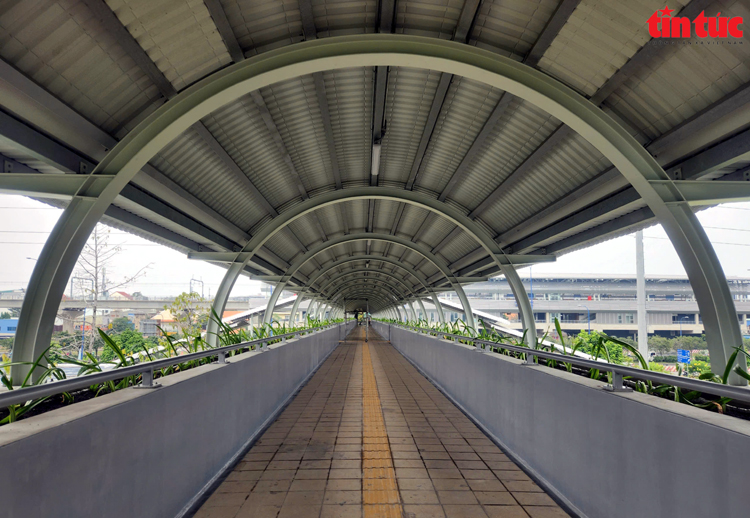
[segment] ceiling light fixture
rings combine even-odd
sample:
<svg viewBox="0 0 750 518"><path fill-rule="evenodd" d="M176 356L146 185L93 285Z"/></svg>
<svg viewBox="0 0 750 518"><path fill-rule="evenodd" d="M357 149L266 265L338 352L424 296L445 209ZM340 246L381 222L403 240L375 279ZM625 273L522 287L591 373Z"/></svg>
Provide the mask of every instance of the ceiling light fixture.
<svg viewBox="0 0 750 518"><path fill-rule="evenodd" d="M372 176L377 176L379 172L381 152L381 147L382 147L380 143L374 143L372 147L372 163L371 172Z"/></svg>

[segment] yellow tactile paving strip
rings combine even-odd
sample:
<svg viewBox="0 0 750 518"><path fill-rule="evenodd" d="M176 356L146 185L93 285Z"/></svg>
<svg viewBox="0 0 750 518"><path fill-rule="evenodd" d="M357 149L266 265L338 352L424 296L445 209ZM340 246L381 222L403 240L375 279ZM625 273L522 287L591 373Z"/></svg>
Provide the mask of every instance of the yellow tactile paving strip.
<svg viewBox="0 0 750 518"><path fill-rule="evenodd" d="M362 374L363 384L363 441L362 456L363 478L362 494L365 518L401 518L403 513L398 490L391 452L382 411L370 350L370 346L366 343L363 348Z"/></svg>
<svg viewBox="0 0 750 518"><path fill-rule="evenodd" d="M369 344L364 343L364 327L356 327L336 349L260 439L195 514L195 518L366 518L374 517L425 518L563 518L568 516L459 410L388 343L371 330Z"/></svg>

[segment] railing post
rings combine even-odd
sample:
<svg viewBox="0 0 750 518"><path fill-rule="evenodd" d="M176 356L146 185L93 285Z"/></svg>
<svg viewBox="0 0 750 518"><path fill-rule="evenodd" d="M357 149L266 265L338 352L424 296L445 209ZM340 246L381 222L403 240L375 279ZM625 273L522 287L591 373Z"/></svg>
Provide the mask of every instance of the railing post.
<svg viewBox="0 0 750 518"><path fill-rule="evenodd" d="M141 373L142 377L142 381L141 385L137 385L132 388L152 389L160 386L159 384L154 382L153 371L152 369L147 369Z"/></svg>
<svg viewBox="0 0 750 518"><path fill-rule="evenodd" d="M623 376L620 372L612 371L612 384L605 387L605 391L606 390L613 392L632 392L632 389L624 386L624 381Z"/></svg>
<svg viewBox="0 0 750 518"><path fill-rule="evenodd" d="M225 351L219 351L218 354L218 364L224 364L228 363L227 360Z"/></svg>

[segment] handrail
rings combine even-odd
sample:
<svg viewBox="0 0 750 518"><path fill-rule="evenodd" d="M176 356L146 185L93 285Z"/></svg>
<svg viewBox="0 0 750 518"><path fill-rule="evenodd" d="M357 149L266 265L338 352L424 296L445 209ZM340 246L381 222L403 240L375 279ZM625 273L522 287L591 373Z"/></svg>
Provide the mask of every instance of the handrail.
<svg viewBox="0 0 750 518"><path fill-rule="evenodd" d="M293 332L211 349L179 356L139 363L128 367L117 368L104 372L89 374L83 376L11 390L0 394L0 408L66 392L77 390L99 383L117 380L130 376L142 374L142 384L135 387L146 388L158 387L153 382L153 371L190 361L218 355L218 363L226 363L227 353L237 350L260 344L259 352L265 351L263 344L270 341L275 341L279 339L283 342L298 335L306 334L334 327L343 324L337 323L325 326L313 327Z"/></svg>
<svg viewBox="0 0 750 518"><path fill-rule="evenodd" d="M638 379L650 381L729 398L750 403L750 389L743 387L726 385L650 371L614 364L604 361L585 360L575 356L570 356L497 342L488 341L457 334L447 333L434 329L427 329L404 325L388 323L392 325L423 333L435 333L438 337L442 336L472 342L475 346L477 343L500 348L530 356L531 360L527 360L528 365L535 364L534 357L538 357L587 368L597 369L601 371L612 372L613 382L610 386L612 391L619 392L626 390L622 382L624 376L631 376Z"/></svg>

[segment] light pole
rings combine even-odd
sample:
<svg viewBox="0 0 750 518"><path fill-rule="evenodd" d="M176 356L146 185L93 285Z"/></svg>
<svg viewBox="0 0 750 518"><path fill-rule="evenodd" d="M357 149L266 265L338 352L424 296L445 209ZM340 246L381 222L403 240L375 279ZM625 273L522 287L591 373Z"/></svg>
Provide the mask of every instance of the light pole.
<svg viewBox="0 0 750 518"><path fill-rule="evenodd" d="M590 320L590 311L587 305L578 305L578 307L585 307L587 310L587 315L588 331L589 335L591 333Z"/></svg>

